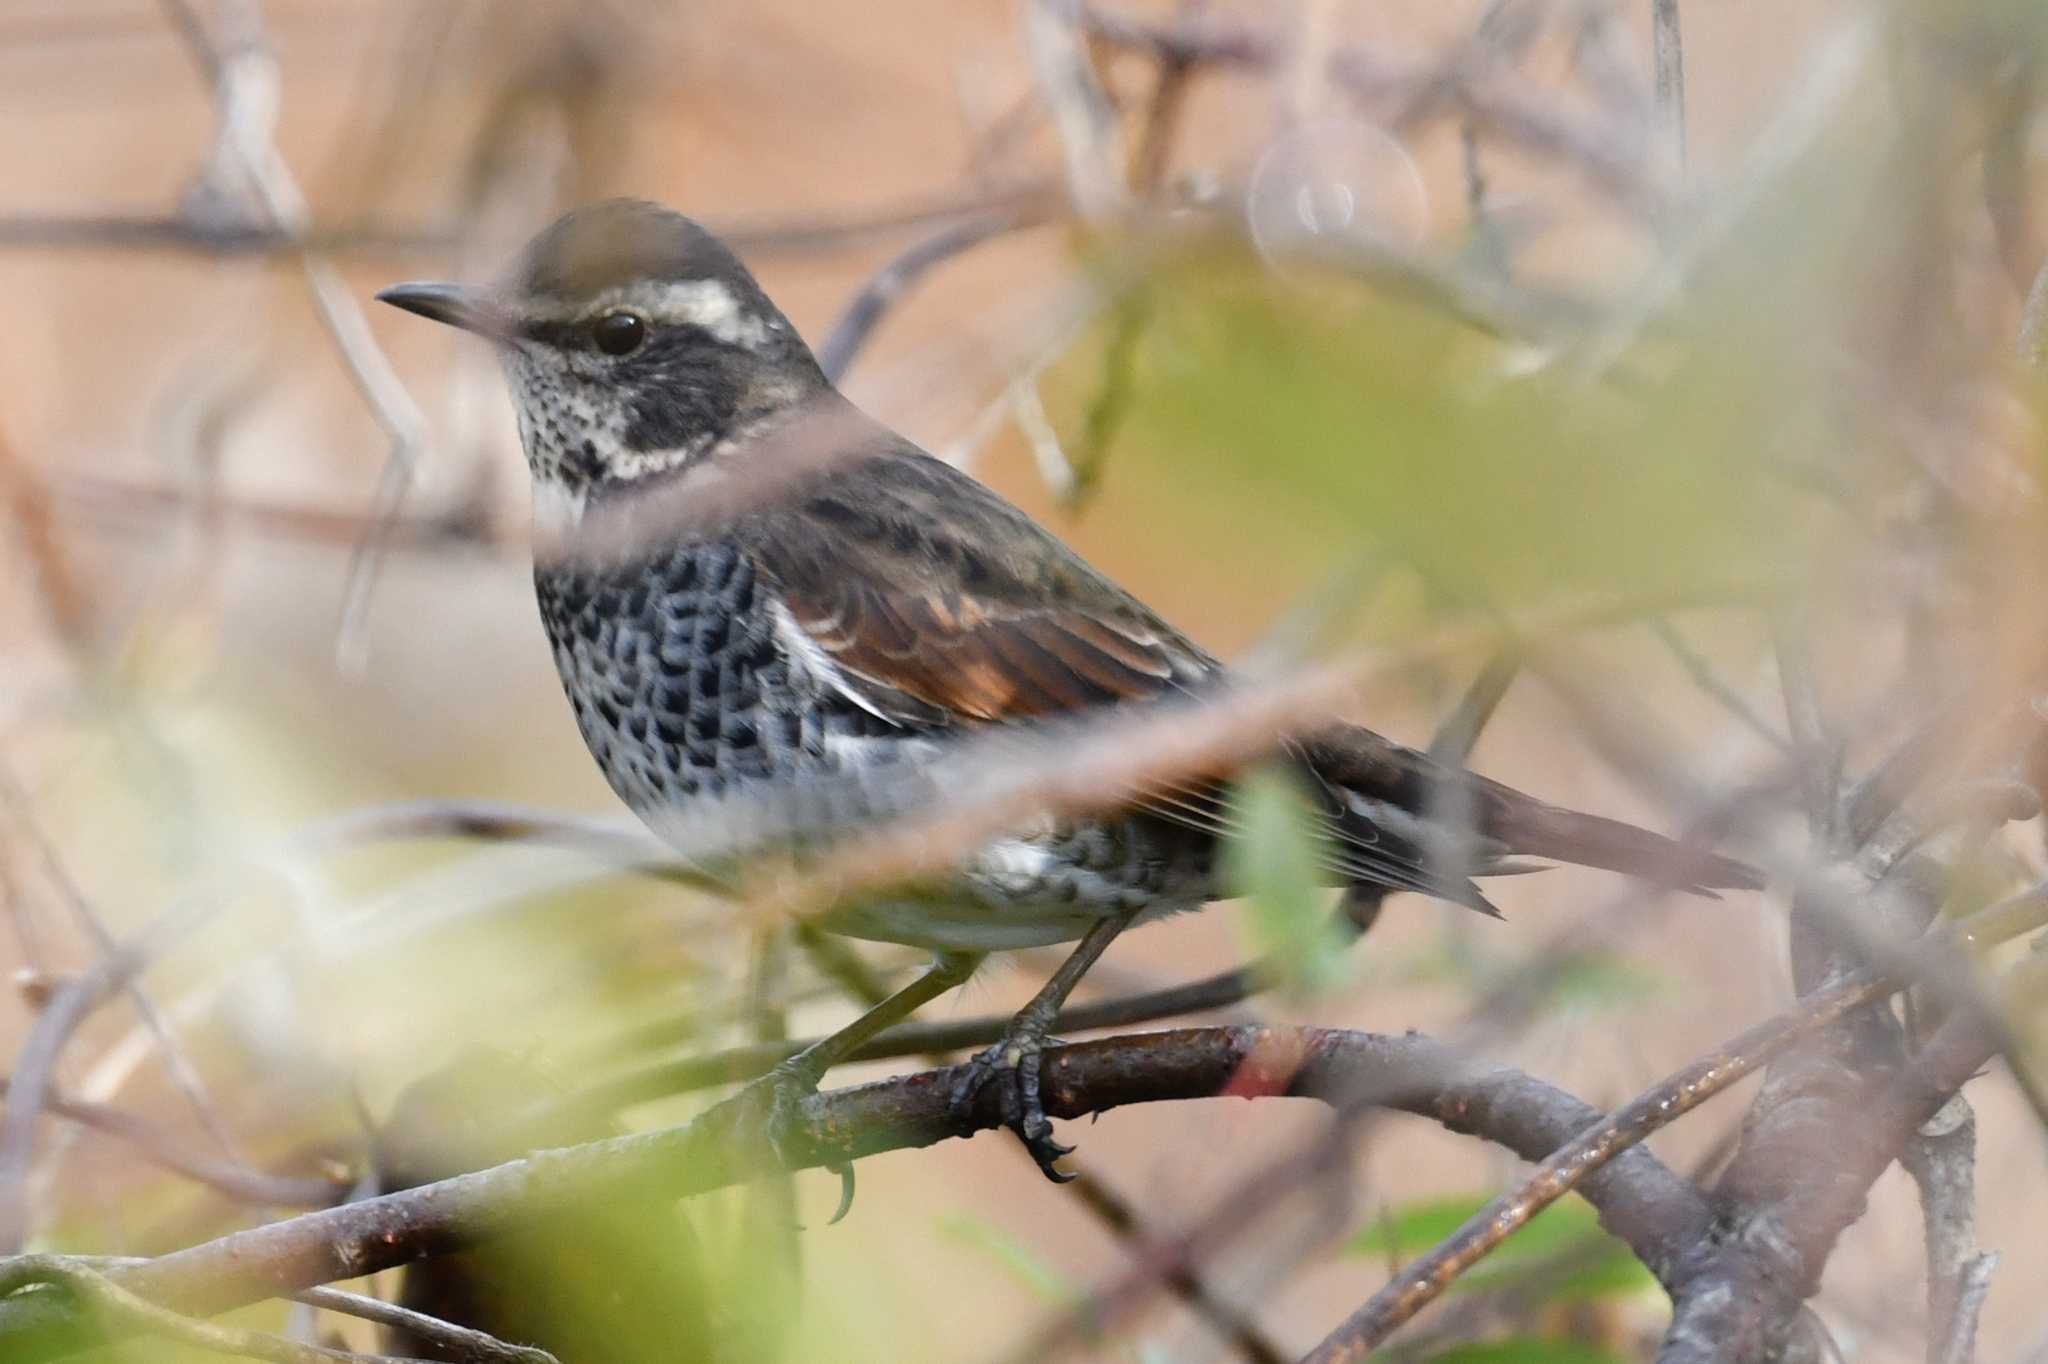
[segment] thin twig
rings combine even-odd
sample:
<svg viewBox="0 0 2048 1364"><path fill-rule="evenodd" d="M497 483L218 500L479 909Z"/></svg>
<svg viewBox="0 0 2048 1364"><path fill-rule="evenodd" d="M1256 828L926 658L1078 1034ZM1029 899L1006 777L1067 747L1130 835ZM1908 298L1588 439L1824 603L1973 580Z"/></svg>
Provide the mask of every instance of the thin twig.
<svg viewBox="0 0 2048 1364"><path fill-rule="evenodd" d="M1835 744L1828 734L1806 638L1782 613L1772 621L1780 683L1793 752L1799 757L1806 790L1806 812L1812 832L1819 846L1831 854L1839 851L1836 841L1838 822L1834 776L1838 760Z"/></svg>
<svg viewBox="0 0 2048 1364"><path fill-rule="evenodd" d="M1061 139L1070 196L1082 218L1099 222L1119 216L1130 198L1122 177L1127 163L1116 111L1093 64L1084 39L1084 7L1079 0L1029 0L1024 9L1024 37L1041 93Z"/></svg>
<svg viewBox="0 0 2048 1364"><path fill-rule="evenodd" d="M131 979L123 987L142 1023L154 1041L168 1077L193 1110L212 1140L238 1164L243 1160L239 1146L208 1091L205 1082L151 995L139 982ZM0 803L10 807L19 826L26 832L44 866L48 878L101 955L115 950L117 941L112 929L71 873L58 848L35 817L32 798L5 763L0 763Z"/></svg>
<svg viewBox="0 0 2048 1364"><path fill-rule="evenodd" d="M1651 629L1673 655L1687 675L1701 691L1722 705L1735 718L1781 753L1789 753L1791 745L1786 737L1771 726L1740 692L1717 673L1710 662L1696 650L1668 620L1660 618L1650 622Z"/></svg>
<svg viewBox="0 0 2048 1364"><path fill-rule="evenodd" d="M212 1353L264 1360L276 1364L361 1364L387 1358L310 1345L280 1337L187 1317L132 1293L114 1278L67 1257L52 1255L22 1255L0 1260L0 1303L23 1304L48 1297L50 1287L67 1292L96 1329L114 1337L141 1335L159 1338Z"/></svg>
<svg viewBox="0 0 2048 1364"><path fill-rule="evenodd" d="M1659 140L1673 168L1682 176L1687 158L1686 115L1680 0L1652 0L1652 34L1656 120Z"/></svg>
<svg viewBox="0 0 2048 1364"><path fill-rule="evenodd" d="M1911 1138L1900 1153L1900 1163L1918 1187L1922 1212L1927 1265L1928 1322L1927 1364L1968 1364L1974 1355L1977 1304L1968 1302L1973 1282L1980 1276L1986 1279L1997 1257L1980 1254L1975 1241L1975 1185L1976 1121L1968 1098L1959 1093Z"/></svg>
<svg viewBox="0 0 2048 1364"><path fill-rule="evenodd" d="M346 1191L346 1185L332 1180L299 1178L267 1174L235 1161L225 1161L184 1147L152 1121L140 1115L107 1105L52 1095L44 1106L49 1113L129 1143L153 1162L201 1183L237 1201L264 1207L313 1207L330 1205ZM5 1081L0 1081L0 1096L7 1092Z"/></svg>
<svg viewBox="0 0 2048 1364"><path fill-rule="evenodd" d="M1051 220L1055 206L1042 198L1010 202L953 222L903 250L864 283L827 332L816 353L820 367L831 382L839 383L877 326L902 295L933 268L992 239Z"/></svg>
<svg viewBox="0 0 2048 1364"><path fill-rule="evenodd" d="M224 887L207 883L179 898L88 968L57 987L25 1038L12 1071L10 1101L0 1120L0 1248L18 1248L27 1229L26 1187L38 1117L47 1105L60 1053L87 1018L155 960L213 917L224 898ZM623 868L635 868L713 888L720 882L699 879L646 835L626 832L604 823L508 805L424 801L365 808L310 825L250 861L259 865L291 862L367 842L411 838L474 838L552 843L590 853Z"/></svg>
<svg viewBox="0 0 2048 1364"><path fill-rule="evenodd" d="M313 1287L287 1295L292 1302L400 1330L450 1350L467 1364L562 1364L555 1355L538 1347L512 1344L483 1332L370 1296L327 1287ZM117 1267L130 1267L148 1262L144 1256L66 1256L67 1261L98 1272Z"/></svg>
<svg viewBox="0 0 2048 1364"><path fill-rule="evenodd" d="M1361 1359L1424 1307L1440 1296L1456 1278L1522 1227L1535 1214L1579 1185L1585 1177L1656 1131L1752 1073L1791 1044L1889 992L1890 986L1880 978L1865 976L1804 1000L1800 1005L1749 1030L1681 1070L1550 1155L1518 1187L1492 1200L1434 1249L1404 1270L1313 1350L1304 1364L1344 1364Z"/></svg>
<svg viewBox="0 0 2048 1364"><path fill-rule="evenodd" d="M1248 1364L1282 1364L1293 1357L1270 1339L1249 1307L1232 1301L1192 1268L1183 1266L1169 1273L1166 1283L1171 1292L1231 1345ZM1140 1244L1148 1237L1144 1222L1130 1202L1108 1186L1098 1171L1088 1170L1070 1186L1076 1198L1127 1244Z"/></svg>
<svg viewBox="0 0 2048 1364"><path fill-rule="evenodd" d="M295 1302L397 1329L452 1351L467 1364L562 1364L553 1354L538 1347L509 1343L489 1334L372 1297L325 1287L314 1287L290 1295Z"/></svg>

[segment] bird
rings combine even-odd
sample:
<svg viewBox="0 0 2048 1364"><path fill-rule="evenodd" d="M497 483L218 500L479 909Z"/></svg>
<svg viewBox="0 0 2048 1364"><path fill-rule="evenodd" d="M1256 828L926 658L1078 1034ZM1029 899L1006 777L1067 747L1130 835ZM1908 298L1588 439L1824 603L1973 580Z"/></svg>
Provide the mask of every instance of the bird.
<svg viewBox="0 0 2048 1364"><path fill-rule="evenodd" d="M859 410L829 382L808 345L734 252L695 220L650 201L618 198L572 210L544 229L489 283L399 283L376 295L385 303L486 338L502 360L532 481L538 610L581 735L612 788L655 832L683 851L813 848L899 810L924 773L960 742L1199 698L1231 684L1232 670L995 491ZM993 1045L963 1066L952 1100L963 1107L994 1084L1002 1116L1049 1179L1071 1178L1041 1099L1041 1061L1056 1012L1088 969L1124 928L1226 898L1219 850L1235 826L1229 773L1139 789L1125 807L1086 819L1045 817L988 842L934 882L833 906L818 923L832 933L930 950L931 968L841 1030L791 1057L764 1079L775 1138L827 1070L866 1040L967 979L989 952L1075 943L1071 953ZM1696 892L1760 887L1759 873L1739 861L1612 819L1555 806L1345 722L1315 723L1274 751L1307 791L1328 849L1327 881L1356 893L1414 892L1497 914L1470 876L1527 869L1530 859L1589 865Z"/></svg>

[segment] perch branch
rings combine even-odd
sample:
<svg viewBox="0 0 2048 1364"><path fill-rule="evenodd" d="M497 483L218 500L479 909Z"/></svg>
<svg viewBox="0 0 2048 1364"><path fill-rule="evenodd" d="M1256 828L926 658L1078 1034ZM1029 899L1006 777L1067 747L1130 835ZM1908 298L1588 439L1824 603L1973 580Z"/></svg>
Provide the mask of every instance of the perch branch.
<svg viewBox="0 0 2048 1364"><path fill-rule="evenodd" d="M483 1171L246 1230L141 1264L111 1268L105 1277L128 1294L171 1311L205 1315L445 1253L560 1209L610 1197L677 1198L778 1172L770 1144L753 1136L742 1106L728 1104L684 1126L541 1153ZM1240 1026L1124 1036L1055 1049L1047 1054L1044 1089L1049 1112L1069 1119L1129 1104L1231 1095L1288 1095L1348 1103L1368 1089L1375 1102L1499 1142L1530 1159L1541 1156L1598 1117L1586 1104L1510 1068L1475 1062L1427 1037ZM999 1097L991 1093L967 1115L956 1113L950 1097L956 1070L946 1068L824 1093L805 1100L797 1129L783 1146L792 1169L833 1164L890 1150L921 1147L1001 1125ZM1671 1262L1673 1248L1704 1228L1704 1207L1686 1185L1647 1153L1635 1150L1585 1187L1609 1226L1654 1265ZM79 1347L85 1323L59 1302L35 1295L0 1303L0 1356L27 1364Z"/></svg>

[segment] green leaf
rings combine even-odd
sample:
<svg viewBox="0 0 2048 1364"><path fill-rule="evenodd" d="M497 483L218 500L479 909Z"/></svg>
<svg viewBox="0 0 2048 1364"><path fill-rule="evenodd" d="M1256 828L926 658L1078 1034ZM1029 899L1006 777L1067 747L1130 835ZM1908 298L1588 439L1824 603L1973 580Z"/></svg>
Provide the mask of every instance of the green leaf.
<svg viewBox="0 0 2048 1364"><path fill-rule="evenodd" d="M1238 830L1222 850L1225 882L1242 900L1242 924L1255 951L1271 965L1272 985L1295 1000L1311 997L1346 982L1346 937L1328 913L1325 841L1295 780L1281 769L1264 769L1245 778L1234 791Z"/></svg>
<svg viewBox="0 0 2048 1364"><path fill-rule="evenodd" d="M1453 1283L1453 1292L1478 1292L1504 1288L1554 1271L1560 1274L1547 1293L1549 1301L1575 1301L1659 1291L1656 1281L1625 1244L1599 1227L1596 1212L1580 1198L1572 1197L1547 1206L1482 1262ZM1451 1235L1490 1201L1490 1195L1460 1195L1412 1203L1362 1230L1346 1245L1349 1253L1407 1258L1423 1253Z"/></svg>

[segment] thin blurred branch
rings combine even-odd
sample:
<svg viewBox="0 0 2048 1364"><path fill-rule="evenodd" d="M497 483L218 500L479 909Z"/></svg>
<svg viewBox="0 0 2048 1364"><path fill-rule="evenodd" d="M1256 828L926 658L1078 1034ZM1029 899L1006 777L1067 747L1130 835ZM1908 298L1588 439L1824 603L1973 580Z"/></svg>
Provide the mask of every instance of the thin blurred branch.
<svg viewBox="0 0 2048 1364"><path fill-rule="evenodd" d="M1686 115L1683 48L1680 0L1652 0L1652 38L1656 117L1658 137L1671 164L1681 176L1684 172L1687 156Z"/></svg>
<svg viewBox="0 0 2048 1364"><path fill-rule="evenodd" d="M322 1287L305 1289L291 1295L292 1301L403 1331L451 1351L466 1364L562 1364L555 1355L538 1347L510 1343L487 1334L365 1295Z"/></svg>
<svg viewBox="0 0 2048 1364"><path fill-rule="evenodd" d="M59 639L74 653L90 643L92 617L91 602L56 531L51 490L39 473L24 461L4 430L0 430L0 498L14 524L14 534L27 559L45 610Z"/></svg>
<svg viewBox="0 0 2048 1364"><path fill-rule="evenodd" d="M1786 737L1773 727L1735 687L1717 673L1711 663L1692 646L1669 620L1660 618L1651 622L1651 628L1696 686L1772 747L1782 753L1789 753L1791 745Z"/></svg>
<svg viewBox="0 0 2048 1364"><path fill-rule="evenodd" d="M1191 1268L1182 1266L1169 1272L1166 1283L1169 1291L1214 1330L1248 1364L1283 1364L1292 1358L1262 1329L1250 1304L1241 1304ZM1128 1246L1140 1246L1151 1236L1137 1208L1108 1184L1100 1172L1090 1168L1069 1186L1073 1195Z"/></svg>
<svg viewBox="0 0 2048 1364"><path fill-rule="evenodd" d="M1119 217L1131 198L1123 177L1127 163L1117 111L1104 87L1086 43L1086 7L1081 0L1028 0L1024 8L1024 37L1041 93L1061 139L1069 193L1076 209L1086 221L1103 221Z"/></svg>
<svg viewBox="0 0 2048 1364"><path fill-rule="evenodd" d="M1477 127L1525 150L1569 164L1629 212L1652 219L1663 213L1666 196L1654 167L1647 163L1639 127L1609 125L1568 112L1551 94L1514 73L1489 64L1431 60L1418 63L1354 44L1331 49L1328 76L1364 107L1396 111L1396 124L1449 113L1468 119ZM1157 58L1192 68L1207 65L1264 70L1286 59L1289 45L1278 32L1205 21L1156 24L1097 6L1080 5L1079 22L1103 41L1152 53Z"/></svg>
<svg viewBox="0 0 2048 1364"><path fill-rule="evenodd" d="M0 1259L0 1302L20 1306L49 1300L52 1288L66 1293L81 1312L89 1315L97 1331L124 1336L137 1335L161 1339L206 1352L268 1361L272 1364L367 1364L384 1358L300 1343L280 1337L194 1319L164 1308L127 1290L112 1273L101 1273L76 1260L57 1255L26 1255Z"/></svg>
<svg viewBox="0 0 2048 1364"><path fill-rule="evenodd" d="M47 1105L61 1054L80 1027L101 1006L216 913L225 894L220 886L206 883L176 900L82 971L59 984L35 1020L16 1057L5 1114L0 1117L0 1247L18 1248L27 1229L27 1183L38 1119ZM365 808L316 823L286 839L253 862L285 863L369 842L411 838L479 838L550 843L591 854L619 867L707 885L648 835L626 831L613 824L506 805L428 801Z"/></svg>
<svg viewBox="0 0 2048 1364"><path fill-rule="evenodd" d="M552 1353L534 1346L511 1344L487 1333L450 1322L382 1299L327 1287L313 1287L287 1294L285 1300L310 1308L332 1312L401 1331L418 1340L447 1349L466 1364L562 1364ZM148 1263L147 1258L127 1256L58 1256L69 1265L103 1274L108 1268L127 1267Z"/></svg>
<svg viewBox="0 0 2048 1364"><path fill-rule="evenodd" d="M295 256L309 251L329 255L410 257L444 254L458 244L456 233L424 228L403 228L374 223L355 225L309 225L297 231L272 226L207 218L191 213L151 216L15 214L0 216L0 248L45 251L80 250L173 250L212 256Z"/></svg>
<svg viewBox="0 0 2048 1364"><path fill-rule="evenodd" d="M334 1180L298 1178L263 1173L237 1161L227 1161L186 1148L151 1119L103 1104L54 1096L44 1103L47 1112L126 1142L152 1162L206 1186L235 1201L261 1207L314 1207L331 1205L346 1192L346 1184ZM5 1081L0 1081L0 1096L6 1093Z"/></svg>
<svg viewBox="0 0 2048 1364"><path fill-rule="evenodd" d="M820 366L830 381L839 382L884 316L910 288L935 267L994 238L1051 221L1055 206L1042 199L1029 199L993 207L984 212L962 217L906 248L863 284L835 321L815 351Z"/></svg>
<svg viewBox="0 0 2048 1364"><path fill-rule="evenodd" d="M71 873L60 852L35 815L33 799L5 763L0 763L0 805L6 806L42 860L46 876L100 954L112 953L118 944L114 932ZM132 978L123 987L145 1029L152 1037L168 1078L188 1103L213 1141L234 1161L242 1160L236 1139L228 1127L199 1072L176 1035L170 1023L145 987Z"/></svg>

